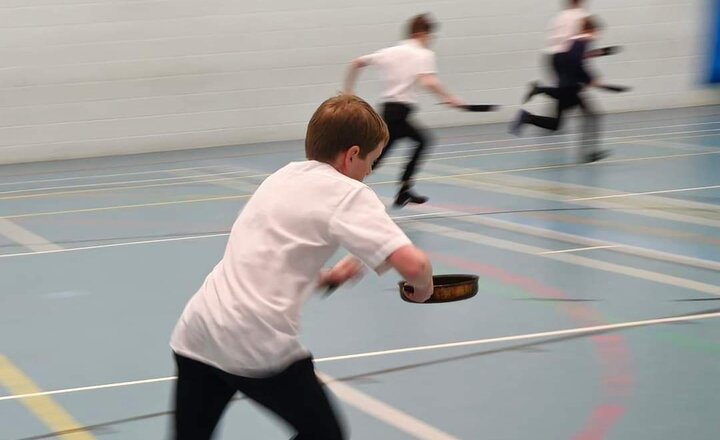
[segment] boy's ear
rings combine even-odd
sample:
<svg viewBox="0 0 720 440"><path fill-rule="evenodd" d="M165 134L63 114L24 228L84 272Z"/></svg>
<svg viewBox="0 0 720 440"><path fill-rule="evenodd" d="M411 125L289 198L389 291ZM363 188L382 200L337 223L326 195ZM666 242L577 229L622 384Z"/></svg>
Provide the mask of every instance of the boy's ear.
<svg viewBox="0 0 720 440"><path fill-rule="evenodd" d="M347 159L358 157L360 153L360 147L356 145L354 145L348 149L345 154Z"/></svg>

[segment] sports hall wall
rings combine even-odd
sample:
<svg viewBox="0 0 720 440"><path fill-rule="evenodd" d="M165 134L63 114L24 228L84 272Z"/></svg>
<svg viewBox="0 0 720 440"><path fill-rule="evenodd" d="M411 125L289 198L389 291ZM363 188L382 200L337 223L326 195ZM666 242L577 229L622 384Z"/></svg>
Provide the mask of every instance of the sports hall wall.
<svg viewBox="0 0 720 440"><path fill-rule="evenodd" d="M359 1L333 0L0 0L0 163L8 163L239 144L301 138L312 111L325 98L339 91L348 60L394 43L402 37L405 19L419 12L431 12L441 23L435 46L441 78L449 89L470 103L495 103L507 105L501 112L490 114L464 114L437 106L429 95L424 97L419 118L430 127L508 121L512 116L528 81L542 75L540 52L544 45L548 20L561 8L560 0L369 0ZM705 85L711 3L705 0L590 0L587 7L606 25L600 44L621 44L624 52L595 62L595 68L608 82L634 86L633 92L622 95L597 94L605 111L625 111L718 103L718 93ZM362 73L357 93L375 104L379 87L375 73L370 70Z"/></svg>

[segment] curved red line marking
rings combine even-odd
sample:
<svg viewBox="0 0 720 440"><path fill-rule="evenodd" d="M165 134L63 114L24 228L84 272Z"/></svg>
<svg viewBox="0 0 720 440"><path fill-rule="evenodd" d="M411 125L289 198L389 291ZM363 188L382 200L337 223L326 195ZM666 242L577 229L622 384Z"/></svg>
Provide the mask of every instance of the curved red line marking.
<svg viewBox="0 0 720 440"><path fill-rule="evenodd" d="M624 414L625 410L623 406L605 405L598 405L592 412L588 421L581 431L573 437L573 440L597 440L605 438L613 424Z"/></svg>
<svg viewBox="0 0 720 440"><path fill-rule="evenodd" d="M623 402L630 392L634 381L630 358L630 352L621 334L601 334L589 337L598 356L601 368L601 376L602 394L601 403L593 409L582 427L571 439L575 440L602 440L625 412ZM496 279L508 284L517 286L538 297L556 299L568 299L567 295L561 290L544 285L533 279L520 275L511 273L497 267L447 255L433 253L430 258L456 267ZM607 323L597 311L582 303L561 304L559 308L581 327Z"/></svg>

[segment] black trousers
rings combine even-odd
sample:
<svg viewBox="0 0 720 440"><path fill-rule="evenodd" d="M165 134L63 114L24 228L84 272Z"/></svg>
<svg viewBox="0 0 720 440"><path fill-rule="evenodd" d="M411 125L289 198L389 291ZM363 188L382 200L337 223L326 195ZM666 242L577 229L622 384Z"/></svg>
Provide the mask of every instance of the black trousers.
<svg viewBox="0 0 720 440"><path fill-rule="evenodd" d="M596 151L599 140L599 124L600 117L598 112L585 100L580 96L580 89L573 90L570 88L563 91L559 88L546 88L540 87L541 92L558 100L556 110L557 121L540 121L540 124L545 124L545 128L552 130L557 130L560 126L562 122L562 113L576 106L579 107L583 114L583 121L581 147L582 154L591 154ZM555 84L559 83L561 74L565 68L566 58L566 53L561 52L546 55L546 64L548 73Z"/></svg>
<svg viewBox="0 0 720 440"><path fill-rule="evenodd" d="M556 113L554 117L539 116L532 114L528 114L526 122L533 125L553 131L557 131L562 125L564 112L579 106L583 113L582 127L581 154L588 155L596 152L599 141L599 115L587 100L583 99L580 87L538 87L539 92L547 95L556 100Z"/></svg>
<svg viewBox="0 0 720 440"><path fill-rule="evenodd" d="M425 132L410 122L408 118L414 109L408 104L396 102L388 102L383 105L382 116L389 129L389 140L384 150L374 164L373 168L377 168L383 159L390 151L397 140L404 138L411 138L415 143L414 151L411 158L407 164L400 180L405 184L410 184L421 161L424 152L429 143L428 138Z"/></svg>
<svg viewBox="0 0 720 440"><path fill-rule="evenodd" d="M312 359L308 358L295 362L279 374L266 378L250 378L233 375L213 367L174 353L178 376L175 389L174 440L205 440L210 438L223 412L233 395L238 391L272 411L284 420L297 431L296 440L343 440L345 436L335 413L323 388L315 374Z"/></svg>
<svg viewBox="0 0 720 440"><path fill-rule="evenodd" d="M562 58L564 54L562 53L557 53L549 54L545 55L545 60L547 74L550 79L552 84L557 84L559 80L560 72L562 68Z"/></svg>

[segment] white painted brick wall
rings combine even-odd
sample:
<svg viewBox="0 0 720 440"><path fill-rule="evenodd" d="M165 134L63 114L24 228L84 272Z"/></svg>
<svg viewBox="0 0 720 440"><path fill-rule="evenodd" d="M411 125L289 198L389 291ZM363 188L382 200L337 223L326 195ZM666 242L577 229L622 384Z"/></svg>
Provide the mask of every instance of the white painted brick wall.
<svg viewBox="0 0 720 440"><path fill-rule="evenodd" d="M338 91L349 59L394 43L403 35L405 19L417 13L429 11L442 22L436 45L441 78L451 90L470 102L504 104L503 111L492 114L463 114L433 105L433 97L423 96L419 119L431 126L509 121L529 80L539 77L547 23L560 7L560 0L366 0L362 2L331 0L0 0L0 163L213 146L302 137L309 116L322 100ZM596 62L596 70L610 82L633 85L635 92L624 95L598 94L603 110L621 111L718 103L718 93L701 84L706 6L704 0L593 0L588 6L607 25L601 43L624 45L625 52ZM357 93L376 103L379 84L374 71L363 71Z"/></svg>

